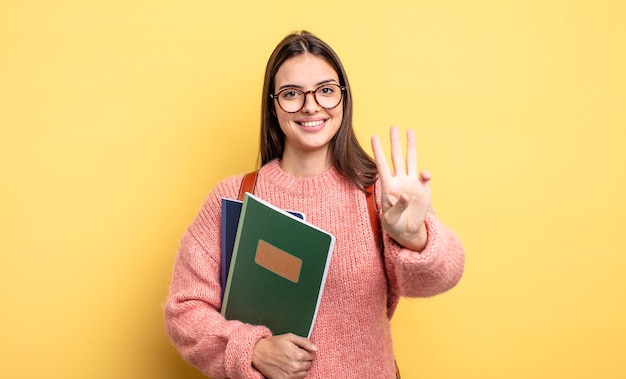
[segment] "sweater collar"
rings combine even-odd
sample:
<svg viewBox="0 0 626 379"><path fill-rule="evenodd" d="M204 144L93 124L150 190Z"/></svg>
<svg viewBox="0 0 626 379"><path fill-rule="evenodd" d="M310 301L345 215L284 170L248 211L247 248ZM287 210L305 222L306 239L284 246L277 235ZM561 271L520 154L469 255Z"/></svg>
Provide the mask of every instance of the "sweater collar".
<svg viewBox="0 0 626 379"><path fill-rule="evenodd" d="M346 180L337 170L334 166L319 175L303 178L297 178L284 171L280 166L278 159L274 159L263 166L260 171L260 175L265 176L264 180L270 181L273 185L282 189L287 192L296 194L326 188L330 185L336 185Z"/></svg>

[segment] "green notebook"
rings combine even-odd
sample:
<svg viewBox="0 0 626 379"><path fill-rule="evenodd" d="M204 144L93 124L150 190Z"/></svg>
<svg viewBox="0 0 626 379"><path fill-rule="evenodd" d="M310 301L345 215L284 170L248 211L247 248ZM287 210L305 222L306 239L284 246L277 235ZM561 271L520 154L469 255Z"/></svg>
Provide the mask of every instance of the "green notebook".
<svg viewBox="0 0 626 379"><path fill-rule="evenodd" d="M315 226L296 217L249 193L246 193L241 213L221 311L228 320L236 319L250 324L267 326L275 336L289 332L309 338L311 333L324 287L327 273L335 242L335 237Z"/></svg>

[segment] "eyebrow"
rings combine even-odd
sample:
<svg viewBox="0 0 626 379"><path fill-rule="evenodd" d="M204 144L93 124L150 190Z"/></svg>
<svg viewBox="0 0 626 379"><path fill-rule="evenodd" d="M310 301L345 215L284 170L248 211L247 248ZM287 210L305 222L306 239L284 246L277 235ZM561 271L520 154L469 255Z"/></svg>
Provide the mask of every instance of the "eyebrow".
<svg viewBox="0 0 626 379"><path fill-rule="evenodd" d="M298 85L292 84L286 84L278 88L277 92L279 92L287 88L294 88L303 89L304 87ZM325 84L332 83L338 84L338 81L334 79L327 79L322 81L315 84L315 88Z"/></svg>

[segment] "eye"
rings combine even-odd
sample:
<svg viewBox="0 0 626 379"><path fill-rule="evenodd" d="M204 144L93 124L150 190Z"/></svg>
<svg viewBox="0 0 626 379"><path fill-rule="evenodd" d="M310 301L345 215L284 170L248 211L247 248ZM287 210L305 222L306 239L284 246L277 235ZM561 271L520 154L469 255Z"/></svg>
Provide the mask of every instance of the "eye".
<svg viewBox="0 0 626 379"><path fill-rule="evenodd" d="M318 94L324 96L331 96L337 91L337 87L334 85L326 85L328 86L323 86L317 89L316 92Z"/></svg>
<svg viewBox="0 0 626 379"><path fill-rule="evenodd" d="M303 94L299 91L292 89L287 89L280 92L280 96L282 99L289 100L297 99L298 97L302 95Z"/></svg>

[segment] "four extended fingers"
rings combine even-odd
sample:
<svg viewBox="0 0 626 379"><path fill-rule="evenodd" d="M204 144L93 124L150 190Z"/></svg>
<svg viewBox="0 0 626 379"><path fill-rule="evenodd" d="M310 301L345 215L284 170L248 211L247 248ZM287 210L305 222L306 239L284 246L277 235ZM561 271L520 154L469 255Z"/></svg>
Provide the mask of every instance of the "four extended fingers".
<svg viewBox="0 0 626 379"><path fill-rule="evenodd" d="M375 160L380 176L383 181L392 176L402 175L417 176L418 172L417 154L416 139L414 131L410 129L407 132L407 151L406 160L404 159L399 130L396 126L390 127L391 156L394 172L392 173L388 164L385 154L378 136L373 136L371 142Z"/></svg>

